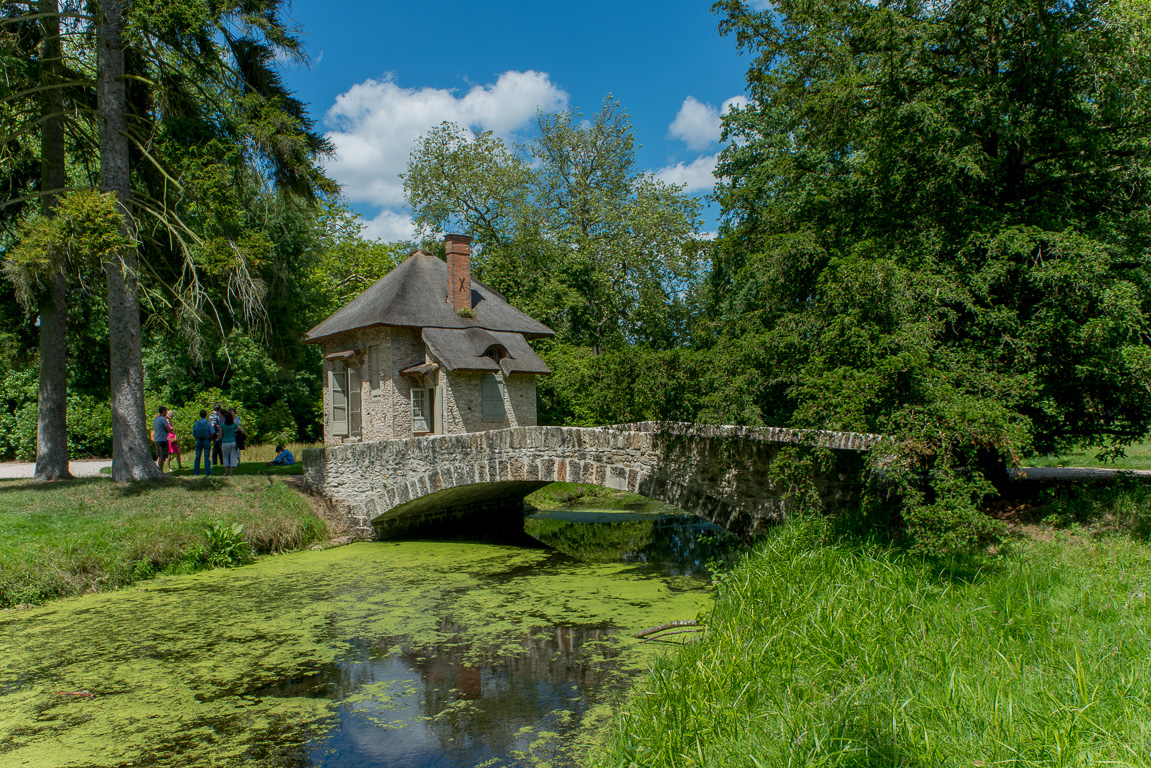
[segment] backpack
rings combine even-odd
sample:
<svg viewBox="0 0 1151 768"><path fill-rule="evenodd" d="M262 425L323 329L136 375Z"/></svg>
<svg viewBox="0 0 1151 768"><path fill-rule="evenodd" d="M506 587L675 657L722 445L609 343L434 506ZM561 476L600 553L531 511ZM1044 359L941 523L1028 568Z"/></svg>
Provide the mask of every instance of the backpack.
<svg viewBox="0 0 1151 768"><path fill-rule="evenodd" d="M192 431L193 437L197 439L209 439L212 435L212 429L207 419L200 419L194 423Z"/></svg>

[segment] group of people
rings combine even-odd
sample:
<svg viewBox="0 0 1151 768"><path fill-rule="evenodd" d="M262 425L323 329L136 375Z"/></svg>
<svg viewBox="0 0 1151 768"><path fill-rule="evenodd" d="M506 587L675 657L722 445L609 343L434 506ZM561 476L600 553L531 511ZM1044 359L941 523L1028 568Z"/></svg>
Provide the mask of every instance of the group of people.
<svg viewBox="0 0 1151 768"><path fill-rule="evenodd" d="M200 474L201 460L204 462L205 474L212 475L212 464L223 465L225 475L231 475L240 462L240 451L244 446L245 435L235 409L224 409L218 403L210 413L206 410L199 411L200 419L193 425L192 436L195 441L195 455L192 474ZM165 406L160 406L153 423L153 439L156 445L157 463L162 472L166 466L170 469L170 462L174 457L179 468L183 468L179 443L169 411Z"/></svg>
<svg viewBox="0 0 1151 768"><path fill-rule="evenodd" d="M199 411L200 418L192 426L192 436L195 441L194 475L199 475L202 458L206 475L212 475L213 464L224 466L224 475L231 476L240 462L240 453L245 446L245 434L235 408L225 409L218 403L210 413L206 410ZM165 406L160 406L154 419L152 433L156 448L157 464L161 471L169 470L173 456L179 469L183 469L181 453L171 414ZM282 444L276 446L276 457L268 465L294 465L294 457Z"/></svg>

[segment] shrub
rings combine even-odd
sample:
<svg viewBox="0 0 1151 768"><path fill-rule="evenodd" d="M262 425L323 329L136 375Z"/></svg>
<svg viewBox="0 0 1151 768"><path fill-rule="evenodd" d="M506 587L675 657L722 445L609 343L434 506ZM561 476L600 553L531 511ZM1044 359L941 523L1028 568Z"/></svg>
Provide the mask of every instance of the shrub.
<svg viewBox="0 0 1151 768"><path fill-rule="evenodd" d="M228 526L218 521L205 528L205 534L207 542L204 551L205 562L212 567L233 567L242 565L252 562L253 558L251 547L243 535L244 526L238 522Z"/></svg>

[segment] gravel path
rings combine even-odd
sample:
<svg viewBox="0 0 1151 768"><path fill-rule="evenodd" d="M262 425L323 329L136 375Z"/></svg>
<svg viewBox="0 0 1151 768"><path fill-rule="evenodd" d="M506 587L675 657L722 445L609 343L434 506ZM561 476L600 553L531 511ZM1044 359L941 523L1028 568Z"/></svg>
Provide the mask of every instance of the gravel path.
<svg viewBox="0 0 1151 768"><path fill-rule="evenodd" d="M74 477L110 477L100 473L100 469L111 466L111 459L88 459L71 461L69 467ZM35 466L34 462L0 462L0 479L11 479L30 478L34 476Z"/></svg>

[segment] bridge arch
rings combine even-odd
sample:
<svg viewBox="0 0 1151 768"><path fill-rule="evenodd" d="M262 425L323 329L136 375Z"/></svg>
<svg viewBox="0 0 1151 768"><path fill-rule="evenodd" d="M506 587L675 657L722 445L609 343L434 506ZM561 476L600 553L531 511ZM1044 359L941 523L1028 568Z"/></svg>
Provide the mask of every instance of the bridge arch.
<svg viewBox="0 0 1151 768"><path fill-rule="evenodd" d="M304 482L333 501L347 516L354 531L363 538L386 538L419 528L469 519L490 520L493 525L522 520L524 496L552 482L580 482L638 494L676 506L738 534L755 535L787 512L788 500L772 481L770 467L783 445L816 444L830 448L835 458L830 469L814 479L826 505L837 506L853 498L862 463L859 456L878 439L870 435L714 426L669 425L650 422L599 428L530 427L342 445L304 451Z"/></svg>

